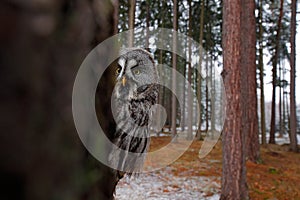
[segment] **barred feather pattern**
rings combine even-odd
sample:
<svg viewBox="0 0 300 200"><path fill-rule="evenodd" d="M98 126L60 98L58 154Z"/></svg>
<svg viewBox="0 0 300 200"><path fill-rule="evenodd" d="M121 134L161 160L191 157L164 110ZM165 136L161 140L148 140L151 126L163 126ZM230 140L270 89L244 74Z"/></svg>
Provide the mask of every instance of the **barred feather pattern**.
<svg viewBox="0 0 300 200"><path fill-rule="evenodd" d="M149 127L151 106L157 103L158 97L158 84L149 84L136 88L136 82L130 79L126 87L117 84L116 94L113 96L119 96L113 102L117 112L116 121L117 127L113 143L116 145L109 155L109 159L112 164L118 168L118 179L122 178L125 172L129 175L138 174L142 170L145 159L145 154L148 150L150 142ZM128 152L136 153L135 156L129 155Z"/></svg>

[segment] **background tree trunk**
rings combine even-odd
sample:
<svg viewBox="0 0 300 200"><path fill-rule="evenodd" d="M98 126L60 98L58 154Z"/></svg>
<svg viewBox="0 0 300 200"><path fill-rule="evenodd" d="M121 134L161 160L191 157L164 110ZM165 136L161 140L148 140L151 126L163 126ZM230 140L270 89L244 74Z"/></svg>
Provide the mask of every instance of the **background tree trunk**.
<svg viewBox="0 0 300 200"><path fill-rule="evenodd" d="M145 45L147 50L149 51L149 35L150 19L150 4L149 6L150 2L147 0L146 1L146 43Z"/></svg>
<svg viewBox="0 0 300 200"><path fill-rule="evenodd" d="M176 52L177 46L177 39L176 35L177 35L174 31L173 35L172 60L172 66L174 70L173 69L172 78L172 90L175 91L176 91L176 78L177 60L177 55L173 52ZM177 112L176 97L173 93L172 95L172 109L171 129L172 133L173 141L176 141L177 133L176 129L177 125L176 122L177 116ZM178 5L177 0L173 0L173 28L176 32L178 28L177 26L178 20L177 13Z"/></svg>
<svg viewBox="0 0 300 200"><path fill-rule="evenodd" d="M119 16L119 0L112 0L113 5L114 9L114 34L117 34L118 32Z"/></svg>
<svg viewBox="0 0 300 200"><path fill-rule="evenodd" d="M266 131L265 112L265 105L264 86L264 72L263 53L263 9L263 0L260 0L259 3L259 36L258 40L259 44L259 58L258 58L260 73L259 75L260 79L260 105L261 117L260 121L261 129L261 143L264 145L266 145Z"/></svg>
<svg viewBox="0 0 300 200"><path fill-rule="evenodd" d="M129 19L128 23L129 25L128 27L131 32L130 33L128 36L129 36L128 41L128 45L129 47L133 47L134 45L134 36L135 20L135 14L136 0L129 0Z"/></svg>
<svg viewBox="0 0 300 200"><path fill-rule="evenodd" d="M280 11L278 20L277 25L276 41L275 48L274 59L272 65L273 65L272 74L273 72L272 83L273 90L272 95L272 106L271 117L270 132L270 136L269 143L271 144L275 144L276 118L276 88L278 83L277 82L277 70L279 45L281 28L282 24L283 10L283 1L285 0L280 0Z"/></svg>
<svg viewBox="0 0 300 200"><path fill-rule="evenodd" d="M198 76L197 89L198 93L197 97L199 104L199 114L200 116L198 124L197 137L200 140L204 139L202 137L201 129L202 123L202 90L201 86L202 88L201 82L202 84L202 74L201 76L203 57L203 43L204 25L204 16L205 0L202 0L201 3L200 22L200 28L199 33L200 31L199 38L199 42L200 46L199 51L199 67Z"/></svg>
<svg viewBox="0 0 300 200"><path fill-rule="evenodd" d="M205 92L205 113L206 117L205 115L206 127L206 133L208 133L209 129L209 121L210 117L209 112L210 112L209 107L209 83L210 85L209 79L210 81L209 74L210 70L209 69L209 59L208 52L206 52L206 58L205 62L206 72L205 89L206 89Z"/></svg>
<svg viewBox="0 0 300 200"><path fill-rule="evenodd" d="M187 139L190 140L193 138L193 131L192 127L193 121L193 109L192 92L192 88L190 87L188 87L188 101L187 99L188 106L187 104L188 110L188 118L187 122L188 126ZM191 47L191 42L189 38L188 45L188 81L191 86L192 82L192 65L191 60L192 62L192 55L191 57L192 52ZM188 27L189 31L188 33L190 39L192 36L192 11L191 0L188 0L189 12L189 20Z"/></svg>
<svg viewBox="0 0 300 200"><path fill-rule="evenodd" d="M241 55L243 52L241 49L241 41L242 37L241 26L241 2L237 0L232 1L226 0L223 3L223 39L222 37L223 45L223 57L224 67L222 72L227 99L226 106L226 119L223 131L222 138L223 157L222 161L223 165L222 178L221 200L230 199L249 199L246 180L245 155L245 136L243 135L242 124L243 111L242 108L242 99L241 86L242 82L241 75Z"/></svg>
<svg viewBox="0 0 300 200"><path fill-rule="evenodd" d="M295 56L296 52L295 43L296 39L295 34L296 36L296 0L292 0L291 9L292 7L291 26L291 59L290 66L291 64L290 79L291 82L290 87L290 140L291 150L295 152L299 151L298 150L297 141L297 132L296 134L297 129L296 112L295 91L295 87L296 63L295 65L296 60Z"/></svg>

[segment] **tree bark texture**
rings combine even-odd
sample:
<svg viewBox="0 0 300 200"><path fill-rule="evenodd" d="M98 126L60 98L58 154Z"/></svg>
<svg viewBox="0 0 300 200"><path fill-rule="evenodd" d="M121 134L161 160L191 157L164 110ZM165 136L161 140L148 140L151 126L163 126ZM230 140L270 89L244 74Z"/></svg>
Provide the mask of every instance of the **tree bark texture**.
<svg viewBox="0 0 300 200"><path fill-rule="evenodd" d="M246 152L247 158L253 162L258 162L260 156L258 130L257 100L256 70L256 35L255 8L255 4L254 0L241 0L242 4L241 21L241 37L242 49L241 60L242 76L243 84L241 84L242 90L242 97L244 114L242 120L243 118L243 128L244 134L246 138Z"/></svg>
<svg viewBox="0 0 300 200"><path fill-rule="evenodd" d="M222 38L223 44L223 60L224 66L222 74L224 81L225 90L227 99L226 106L226 118L222 136L223 159L222 161L223 165L222 178L221 200L230 199L248 199L248 193L246 179L245 156L245 137L243 134L243 123L242 119L243 115L243 111L241 86L242 82L241 71L241 56L242 52L241 39L241 1L237 0L230 1L226 0L223 3L223 34Z"/></svg>

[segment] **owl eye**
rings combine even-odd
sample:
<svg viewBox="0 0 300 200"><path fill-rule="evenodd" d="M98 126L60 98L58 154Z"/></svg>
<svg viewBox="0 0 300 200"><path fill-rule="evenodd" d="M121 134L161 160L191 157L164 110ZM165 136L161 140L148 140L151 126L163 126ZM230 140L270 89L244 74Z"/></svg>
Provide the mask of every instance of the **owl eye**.
<svg viewBox="0 0 300 200"><path fill-rule="evenodd" d="M135 75L139 75L140 74L140 70L138 69L137 69L133 70L133 71Z"/></svg>
<svg viewBox="0 0 300 200"><path fill-rule="evenodd" d="M121 73L122 67L120 66L118 66L116 70L116 74L119 75Z"/></svg>

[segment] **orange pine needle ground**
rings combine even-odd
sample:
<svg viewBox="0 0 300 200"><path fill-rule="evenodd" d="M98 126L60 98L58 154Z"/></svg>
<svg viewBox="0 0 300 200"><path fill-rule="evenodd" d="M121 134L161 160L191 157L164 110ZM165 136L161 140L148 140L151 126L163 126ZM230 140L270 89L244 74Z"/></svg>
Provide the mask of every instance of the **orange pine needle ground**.
<svg viewBox="0 0 300 200"><path fill-rule="evenodd" d="M287 200L300 200L300 154L288 152L286 146L274 145L269 145L266 147L261 149L261 156L262 160L261 164L256 164L249 161L247 163L247 176L250 198L254 200L270 199ZM202 144L202 141L194 141L188 150L176 161L171 166L177 170L172 170L173 175L178 176L206 176L221 177L222 171L222 155L221 142L217 143L213 150L209 155L202 159L199 159L198 154L200 148ZM152 137L151 142L150 151L158 149L164 146L170 142L170 137ZM221 184L219 179L214 181Z"/></svg>

